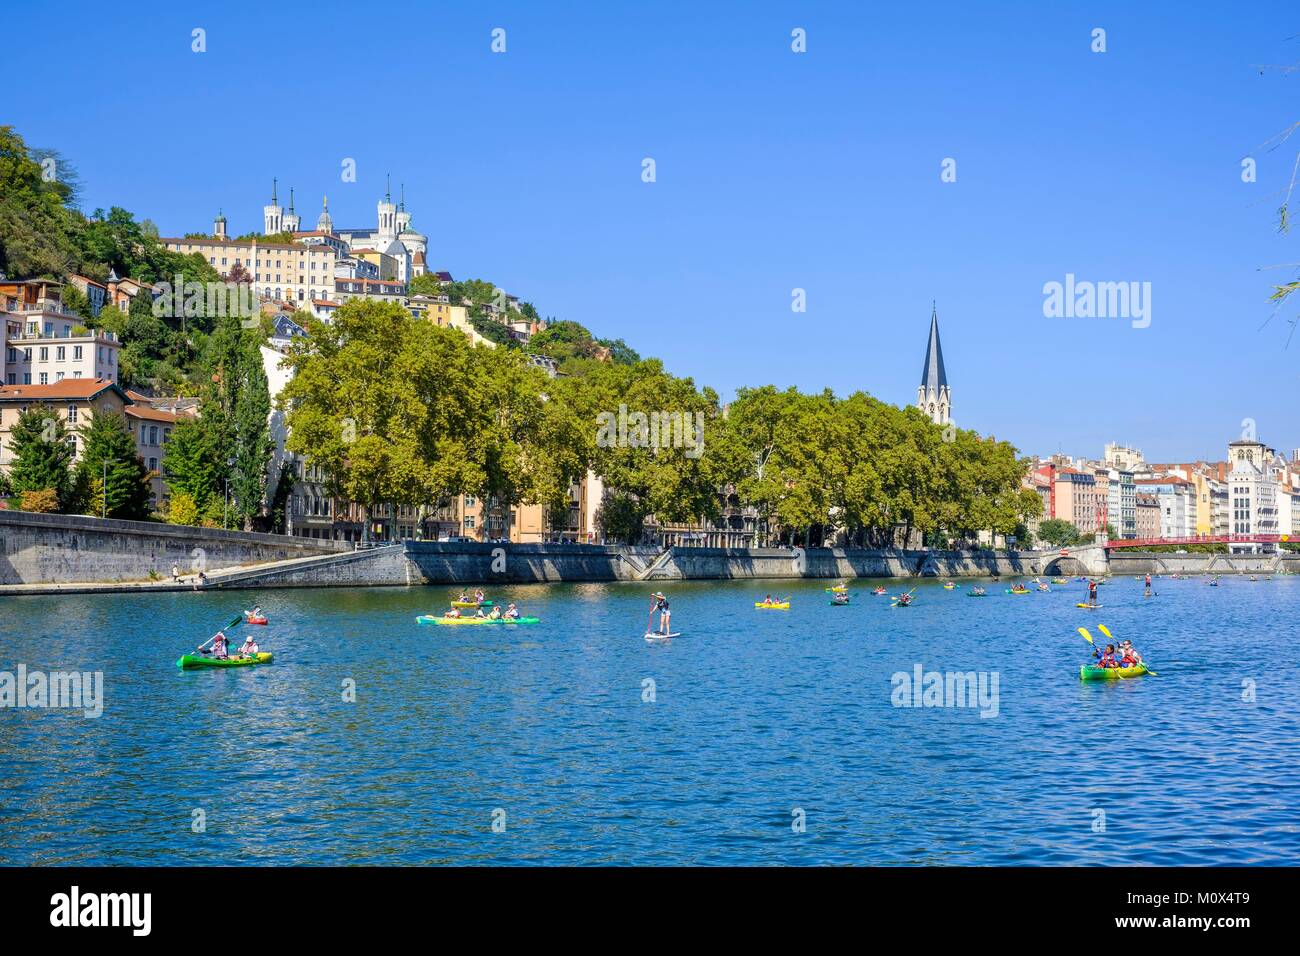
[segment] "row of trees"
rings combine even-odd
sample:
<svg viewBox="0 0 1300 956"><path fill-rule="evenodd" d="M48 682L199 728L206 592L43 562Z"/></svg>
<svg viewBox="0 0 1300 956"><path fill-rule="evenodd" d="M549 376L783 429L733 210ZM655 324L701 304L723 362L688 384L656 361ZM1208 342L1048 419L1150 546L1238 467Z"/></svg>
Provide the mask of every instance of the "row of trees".
<svg viewBox="0 0 1300 956"><path fill-rule="evenodd" d="M855 542L877 546L892 544L899 532L967 539L984 529L1007 533L1042 510L1037 493L1019 488L1024 469L1012 446L963 429L937 427L915 409L891 406L860 392L846 398L765 387L744 390L724 409L713 391L667 373L657 360L584 362L577 373L550 379L516 350L467 345L461 333L412 320L402 308L377 302L351 301L341 308L330 325L307 319L308 337L294 347L288 360L295 374L282 396L290 429L289 446L330 474L333 493L372 508L380 503L429 506L459 493L498 499L503 510L517 503L540 504L557 513L567 508L569 484L591 469L612 489L600 516L607 536L635 540L649 515L664 523L717 519L728 490L776 522L785 541L820 542L831 528L844 530ZM650 428L637 414L671 420L674 428Z"/></svg>

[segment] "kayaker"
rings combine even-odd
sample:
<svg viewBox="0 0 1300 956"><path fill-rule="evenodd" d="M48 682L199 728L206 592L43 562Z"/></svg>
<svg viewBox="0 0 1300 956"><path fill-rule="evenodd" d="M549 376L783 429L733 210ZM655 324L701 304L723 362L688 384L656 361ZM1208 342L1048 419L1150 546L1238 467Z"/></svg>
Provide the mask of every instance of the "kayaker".
<svg viewBox="0 0 1300 956"><path fill-rule="evenodd" d="M773 603L773 599L769 592L764 598L762 603L771 605Z"/></svg>
<svg viewBox="0 0 1300 956"><path fill-rule="evenodd" d="M244 657L255 657L259 652L259 647L250 632L250 634L238 651L239 656Z"/></svg>
<svg viewBox="0 0 1300 956"><path fill-rule="evenodd" d="M462 617L461 610L454 606L448 610L444 616L448 618L458 618Z"/></svg>
<svg viewBox="0 0 1300 956"><path fill-rule="evenodd" d="M910 594L906 593L899 596L898 603L903 606L907 606L911 604L912 598Z"/></svg>
<svg viewBox="0 0 1300 956"><path fill-rule="evenodd" d="M468 591L462 590L457 600L458 602L463 603L469 603Z"/></svg>
<svg viewBox="0 0 1300 956"><path fill-rule="evenodd" d="M1097 666L1105 668L1116 668L1120 666L1115 657L1115 645L1107 645L1104 652L1099 655L1099 660Z"/></svg>
<svg viewBox="0 0 1300 956"><path fill-rule="evenodd" d="M223 632L218 632L213 639L212 646L213 657L219 660L224 660L228 658L228 650L227 639Z"/></svg>
<svg viewBox="0 0 1300 956"><path fill-rule="evenodd" d="M494 606L488 616L488 620L500 620L502 617L502 612L500 606Z"/></svg>
<svg viewBox="0 0 1300 956"><path fill-rule="evenodd" d="M475 617L479 619L485 619L486 617L484 610L480 604L476 610Z"/></svg>
<svg viewBox="0 0 1300 956"><path fill-rule="evenodd" d="M519 611L514 603L510 603L504 615L507 619L518 619L520 615Z"/></svg>
<svg viewBox="0 0 1300 956"><path fill-rule="evenodd" d="M1127 638L1120 643L1121 665L1125 667L1137 666L1143 662L1143 658L1136 650Z"/></svg>
<svg viewBox="0 0 1300 956"><path fill-rule="evenodd" d="M474 593L474 601L481 604L484 600L484 593L481 589L477 589Z"/></svg>
<svg viewBox="0 0 1300 956"><path fill-rule="evenodd" d="M660 624L659 633L668 635L670 623L670 611L668 599L662 592L657 592L652 595L654 602L652 606L652 614L657 611L660 616Z"/></svg>

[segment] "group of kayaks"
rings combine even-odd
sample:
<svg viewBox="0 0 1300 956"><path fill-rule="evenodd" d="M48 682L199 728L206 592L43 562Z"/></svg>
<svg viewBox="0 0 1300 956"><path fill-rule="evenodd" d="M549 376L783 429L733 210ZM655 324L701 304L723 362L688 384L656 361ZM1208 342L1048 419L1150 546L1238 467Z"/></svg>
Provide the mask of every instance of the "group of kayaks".
<svg viewBox="0 0 1300 956"><path fill-rule="evenodd" d="M490 599L483 597L482 592L478 591L471 600L463 591L459 598L449 602L454 611L438 615L426 614L415 617L417 624L424 625L454 626L501 625L521 625L536 624L541 621L538 617L520 616L512 603L505 613L500 613L499 607ZM465 609L473 609L477 612L471 616L460 612ZM484 609L494 609L491 613L483 614Z"/></svg>

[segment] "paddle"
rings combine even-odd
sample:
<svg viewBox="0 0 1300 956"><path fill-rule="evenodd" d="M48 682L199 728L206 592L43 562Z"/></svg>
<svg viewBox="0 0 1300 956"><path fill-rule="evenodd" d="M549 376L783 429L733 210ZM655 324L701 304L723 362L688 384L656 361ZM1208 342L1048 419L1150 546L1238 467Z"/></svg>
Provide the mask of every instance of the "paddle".
<svg viewBox="0 0 1300 956"><path fill-rule="evenodd" d="M1096 646L1090 633L1084 627L1078 627L1077 630L1092 647L1095 657L1100 658L1100 653Z"/></svg>
<svg viewBox="0 0 1300 956"><path fill-rule="evenodd" d="M227 625L216 633L221 633L227 630L232 630L244 621L243 614L233 620ZM217 635L215 634L198 647L195 652L197 654L201 653L210 645Z"/></svg>
<svg viewBox="0 0 1300 956"><path fill-rule="evenodd" d="M1113 636L1107 627L1103 624L1099 624L1098 627L1101 632L1106 636L1109 641L1114 641ZM1156 673L1148 668L1147 673L1153 676L1159 676Z"/></svg>

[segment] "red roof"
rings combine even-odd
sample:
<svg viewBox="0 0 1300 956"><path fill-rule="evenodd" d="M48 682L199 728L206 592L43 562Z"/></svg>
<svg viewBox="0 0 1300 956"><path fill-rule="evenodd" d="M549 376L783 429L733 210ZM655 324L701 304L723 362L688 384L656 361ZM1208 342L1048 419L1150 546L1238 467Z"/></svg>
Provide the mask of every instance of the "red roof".
<svg viewBox="0 0 1300 956"><path fill-rule="evenodd" d="M66 378L55 383L43 385L0 385L0 401L90 400L107 389L115 390L125 401L132 401L119 386L105 378Z"/></svg>

